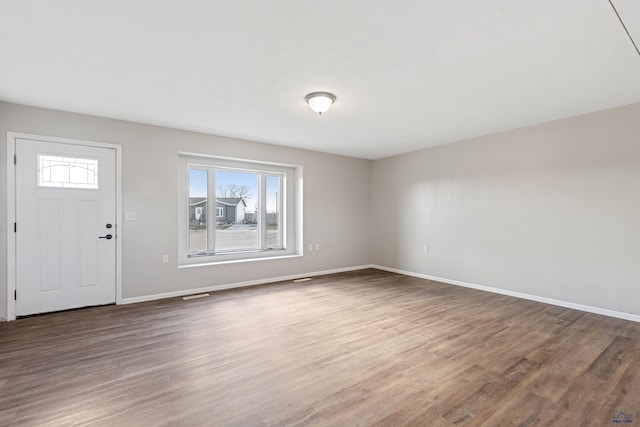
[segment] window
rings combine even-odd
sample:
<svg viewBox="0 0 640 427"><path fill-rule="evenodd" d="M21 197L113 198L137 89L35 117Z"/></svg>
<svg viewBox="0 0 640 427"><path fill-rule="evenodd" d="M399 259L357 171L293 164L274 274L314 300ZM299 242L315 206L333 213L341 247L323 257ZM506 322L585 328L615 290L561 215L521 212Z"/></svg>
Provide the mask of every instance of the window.
<svg viewBox="0 0 640 427"><path fill-rule="evenodd" d="M195 218L196 220L200 220L204 218L203 214L204 212L204 208L202 207L196 207L195 210Z"/></svg>
<svg viewBox="0 0 640 427"><path fill-rule="evenodd" d="M70 188L93 189L98 189L98 161L93 159L70 158L64 157L44 155L37 155L38 161L38 187L45 187Z"/></svg>
<svg viewBox="0 0 640 427"><path fill-rule="evenodd" d="M302 253L301 210L301 167L190 155L180 155L181 196L180 201L179 248L181 265L205 264L298 255Z"/></svg>

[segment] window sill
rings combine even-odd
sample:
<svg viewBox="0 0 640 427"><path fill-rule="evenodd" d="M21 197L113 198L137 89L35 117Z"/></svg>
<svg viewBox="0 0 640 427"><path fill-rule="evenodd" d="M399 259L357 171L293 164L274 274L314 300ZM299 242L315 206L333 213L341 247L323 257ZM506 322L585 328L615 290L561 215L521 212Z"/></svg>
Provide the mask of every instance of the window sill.
<svg viewBox="0 0 640 427"><path fill-rule="evenodd" d="M282 255L276 256L262 257L239 259L224 260L216 261L208 261L195 263L183 264L178 265L178 269L197 267L207 266L211 266L227 264L243 263L248 262L282 259L295 258L304 256L301 254L290 254L288 255Z"/></svg>

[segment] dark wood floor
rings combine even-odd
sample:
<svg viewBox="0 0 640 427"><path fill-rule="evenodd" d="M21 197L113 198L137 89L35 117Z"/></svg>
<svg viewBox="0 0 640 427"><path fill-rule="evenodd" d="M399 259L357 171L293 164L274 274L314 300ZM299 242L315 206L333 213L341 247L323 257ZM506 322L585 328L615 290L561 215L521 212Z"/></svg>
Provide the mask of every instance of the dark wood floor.
<svg viewBox="0 0 640 427"><path fill-rule="evenodd" d="M516 425L565 426L640 425L640 324L374 270L356 272L319 277L297 285L290 282L214 293L208 298L186 301L177 298L142 304L93 308L22 319L0 325L0 426L35 426L95 425L104 426L248 426L281 425L363 426L444 425L487 426ZM614 416L622 412L632 416L631 424L614 423Z"/></svg>

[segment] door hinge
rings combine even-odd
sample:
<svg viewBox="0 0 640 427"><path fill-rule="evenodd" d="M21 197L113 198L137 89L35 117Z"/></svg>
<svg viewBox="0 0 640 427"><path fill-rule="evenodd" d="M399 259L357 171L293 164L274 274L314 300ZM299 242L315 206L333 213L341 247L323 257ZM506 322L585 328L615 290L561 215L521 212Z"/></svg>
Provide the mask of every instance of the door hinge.
<svg viewBox="0 0 640 427"><path fill-rule="evenodd" d="M18 232L17 231L17 224L18 223L14 222L14 233Z"/></svg>
<svg viewBox="0 0 640 427"><path fill-rule="evenodd" d="M15 166L17 163L17 156L15 153L13 157L14 163Z"/></svg>
<svg viewBox="0 0 640 427"><path fill-rule="evenodd" d="M17 300L17 290L14 290L14 300Z"/></svg>

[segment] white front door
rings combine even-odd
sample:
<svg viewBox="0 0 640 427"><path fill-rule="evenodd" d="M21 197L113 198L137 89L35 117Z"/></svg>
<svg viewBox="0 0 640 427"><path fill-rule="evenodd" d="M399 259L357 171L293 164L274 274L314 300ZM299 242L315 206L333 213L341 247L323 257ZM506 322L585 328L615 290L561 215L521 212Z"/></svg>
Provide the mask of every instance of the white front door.
<svg viewBox="0 0 640 427"><path fill-rule="evenodd" d="M19 316L115 302L116 286L116 221L115 149L22 138L16 138L16 314Z"/></svg>

